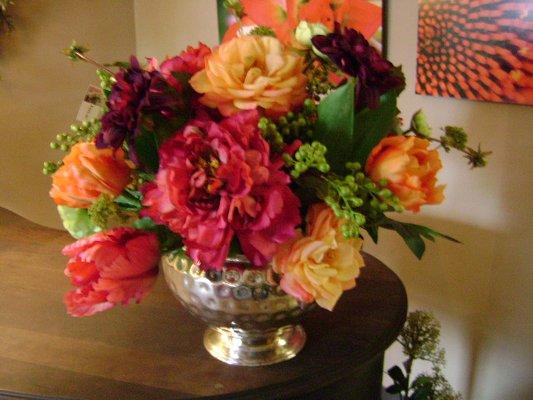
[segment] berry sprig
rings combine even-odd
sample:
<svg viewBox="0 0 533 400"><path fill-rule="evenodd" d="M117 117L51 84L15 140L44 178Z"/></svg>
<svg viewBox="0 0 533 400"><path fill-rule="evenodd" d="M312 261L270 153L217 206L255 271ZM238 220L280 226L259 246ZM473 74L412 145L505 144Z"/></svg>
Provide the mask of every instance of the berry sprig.
<svg viewBox="0 0 533 400"><path fill-rule="evenodd" d="M271 145L274 151L280 152L286 144L290 143L297 139L305 141L311 139L314 133L317 117L317 107L314 101L307 98L304 102L302 111L298 113L290 112L280 117L276 120L263 117L259 120L258 126L263 136Z"/></svg>
<svg viewBox="0 0 533 400"><path fill-rule="evenodd" d="M341 229L346 238L361 236L361 230L369 222L377 220L386 212L390 212L394 211L399 212L403 211L403 207L398 199L390 190L386 188L387 180L382 180L377 184L374 182L361 171L361 164L357 163L347 163L346 167L351 173L343 177L326 177L328 188L327 194L323 199L331 208L337 217L345 220L344 224Z"/></svg>
<svg viewBox="0 0 533 400"><path fill-rule="evenodd" d="M313 168L323 173L329 172L330 168L325 156L327 149L324 145L317 141L301 145L293 157L286 153L283 156L285 163L292 168L291 175L295 178L299 178L304 173L310 169Z"/></svg>

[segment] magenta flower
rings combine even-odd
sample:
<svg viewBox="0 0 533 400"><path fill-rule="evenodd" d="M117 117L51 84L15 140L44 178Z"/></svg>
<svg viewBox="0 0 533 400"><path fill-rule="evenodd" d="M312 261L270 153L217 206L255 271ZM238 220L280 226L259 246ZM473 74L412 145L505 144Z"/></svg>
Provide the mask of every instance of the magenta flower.
<svg viewBox="0 0 533 400"><path fill-rule="evenodd" d="M76 288L67 293L64 300L69 314L73 316L89 316L113 307L118 304L126 305L135 302L141 301L150 291L157 276L160 253L156 235L131 228L117 228L105 232L97 233L67 246L63 250L63 254L70 257L65 274Z"/></svg>
<svg viewBox="0 0 533 400"><path fill-rule="evenodd" d="M205 268L221 268L227 256L232 238L237 237L244 253L255 266L263 266L270 261L279 245L296 235L295 227L300 224L299 201L289 188L290 177L281 170L282 162L271 163L269 145L262 137L257 127L259 115L256 110L241 112L218 123L208 120L197 120L192 122L173 138L165 143L160 150L160 167L155 182L146 186L143 191L145 195L143 215L149 216L157 222L166 224L172 230L182 236L190 257Z"/></svg>

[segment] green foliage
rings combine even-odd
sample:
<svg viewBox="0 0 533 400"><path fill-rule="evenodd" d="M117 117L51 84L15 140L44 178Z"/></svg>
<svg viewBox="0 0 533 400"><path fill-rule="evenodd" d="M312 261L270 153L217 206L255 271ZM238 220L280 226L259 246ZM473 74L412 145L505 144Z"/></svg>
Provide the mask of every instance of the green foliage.
<svg viewBox="0 0 533 400"><path fill-rule="evenodd" d="M101 123L99 119L95 119L73 124L70 127L70 132L56 135L56 140L50 143L50 148L60 150L63 152L69 152L74 145L80 142L91 142L100 131L101 127ZM48 175L52 175L63 165L63 161L44 161L42 173Z"/></svg>
<svg viewBox="0 0 533 400"><path fill-rule="evenodd" d="M466 157L471 168L484 167L487 165L487 158L493 151L482 151L479 144L477 150L471 148L467 148L466 150L465 159Z"/></svg>
<svg viewBox="0 0 533 400"><path fill-rule="evenodd" d="M134 226L135 228L153 232L158 236L159 246L162 253L177 249L183 246L183 244L180 237L169 229L166 225L160 225L156 224L153 220L147 217L144 217L134 222Z"/></svg>
<svg viewBox="0 0 533 400"><path fill-rule="evenodd" d="M127 223L130 216L122 212L118 204L109 196L103 193L88 209L88 214L93 225L94 225L102 229L106 229L112 226L119 226Z"/></svg>
<svg viewBox="0 0 533 400"><path fill-rule="evenodd" d="M428 227L410 223L406 223L390 219L384 216L383 218L376 223L374 240L377 244L377 230L378 226L387 229L396 231L402 238L409 248L417 258L421 258L425 251L425 244L424 239L433 241L438 237L443 238L457 243L461 243L459 241L451 237L436 231Z"/></svg>
<svg viewBox="0 0 533 400"><path fill-rule="evenodd" d="M155 132L146 130L147 129L141 129L141 134L135 138L135 146L137 154L141 163L147 171L153 173L157 172L159 165L159 156L158 151L159 147L159 143Z"/></svg>
<svg viewBox="0 0 533 400"><path fill-rule="evenodd" d="M423 110L418 110L413 116L411 122L411 128L417 135L428 138L431 137L432 131L431 127L427 121L427 118Z"/></svg>
<svg viewBox="0 0 533 400"><path fill-rule="evenodd" d="M266 36L272 37L276 37L276 35L274 31L270 28L265 26L258 26L254 28L249 32L249 35Z"/></svg>
<svg viewBox="0 0 533 400"><path fill-rule="evenodd" d="M90 235L97 232L101 231L101 228L92 222L87 209L79 208L73 208L59 205L57 208L62 221L63 225L72 237L79 239Z"/></svg>
<svg viewBox="0 0 533 400"><path fill-rule="evenodd" d="M398 111L396 104L399 90L390 91L380 97L380 105L375 109L366 108L356 112L354 108L356 79L351 78L345 84L333 91L324 99L320 103L318 107L318 118L316 139L323 143L329 149L336 149L328 153L328 160L334 172L342 173L347 162L357 161L364 165L370 152L387 134L391 133Z"/></svg>
<svg viewBox="0 0 533 400"><path fill-rule="evenodd" d="M225 8L230 12L234 13L238 18L242 18L244 15L244 8L241 3L240 0L223 0L223 7Z"/></svg>
<svg viewBox="0 0 533 400"><path fill-rule="evenodd" d="M402 346L404 354L409 358L403 363L404 370L397 365L386 371L394 383L385 390L389 393L399 395L399 400L462 400L462 396L455 392L442 373L442 369L445 364L444 350L440 346L440 324L431 313L416 310L408 315L406 323L397 339ZM429 361L432 365L432 374L419 374L411 383L412 367L416 360Z"/></svg>
<svg viewBox="0 0 533 400"><path fill-rule="evenodd" d="M121 194L114 199L115 203L120 206L120 208L126 211L137 213L142 209L142 195L139 191L132 189L126 188Z"/></svg>
<svg viewBox="0 0 533 400"><path fill-rule="evenodd" d="M96 73L100 80L100 86L102 89L105 97L108 98L109 95L111 91L112 86L116 83L116 79L114 78L113 74L108 71L104 69L98 69L97 68Z"/></svg>
<svg viewBox="0 0 533 400"><path fill-rule="evenodd" d="M286 154L284 154L284 159L286 163L292 167L291 175L296 178L310 169L313 168L323 173L329 172L330 167L326 160L325 155L327 151L326 147L319 142L315 141L314 142L305 144L299 147L293 158Z"/></svg>
<svg viewBox="0 0 533 400"><path fill-rule="evenodd" d="M88 48L82 45L78 45L74 39L71 44L68 48L64 49L63 52L71 61L76 61L83 60L84 56L84 54L88 52L90 50Z"/></svg>
<svg viewBox="0 0 533 400"><path fill-rule="evenodd" d="M317 107L314 101L310 99L306 99L303 106L303 110L298 113L289 112L285 115L280 117L276 120L263 117L259 120L258 126L262 135L269 143L272 149L276 152L281 152L286 144L290 144L297 139L311 139L313 136L317 118Z"/></svg>
<svg viewBox="0 0 533 400"><path fill-rule="evenodd" d="M444 135L440 139L442 145L446 152L449 152L452 147L459 150L465 150L468 138L464 128L460 127L452 126L446 126L444 129Z"/></svg>

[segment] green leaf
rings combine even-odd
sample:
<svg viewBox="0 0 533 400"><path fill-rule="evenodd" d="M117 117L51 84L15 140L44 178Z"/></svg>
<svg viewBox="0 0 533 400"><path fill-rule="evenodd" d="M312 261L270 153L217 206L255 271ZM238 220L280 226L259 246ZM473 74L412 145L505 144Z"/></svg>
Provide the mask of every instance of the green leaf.
<svg viewBox="0 0 533 400"><path fill-rule="evenodd" d="M181 237L176 234L170 230L167 226L163 225L159 225L155 223L152 219L148 217L144 217L134 222L134 226L135 228L153 232L157 234L160 246L160 249L162 253L176 249L182 247L182 242Z"/></svg>
<svg viewBox="0 0 533 400"><path fill-rule="evenodd" d="M452 241L456 243L460 243L459 241L449 236L436 231L428 227L415 224L407 223L396 221L386 217L384 219L380 226L384 228L396 231L403 239L407 245L417 258L421 259L425 251L425 244L424 239L433 241L438 237Z"/></svg>
<svg viewBox="0 0 533 400"><path fill-rule="evenodd" d="M353 131L352 158L350 161L357 161L364 165L368 156L374 147L386 136L392 132L395 121L395 117L400 113L397 107L398 90L391 90L380 97L380 104L378 108L372 109L367 108L362 110L355 114Z"/></svg>
<svg viewBox="0 0 533 400"><path fill-rule="evenodd" d="M401 388L401 390L406 390L408 389L407 385L408 385L407 379L404 374L400 367L396 366L394 366L387 371L387 373L395 383L399 385Z"/></svg>
<svg viewBox="0 0 533 400"><path fill-rule="evenodd" d="M143 130L139 136L135 138L135 149L140 161L147 171L154 173L158 170L159 164L158 146L158 142L155 133L149 131Z"/></svg>
<svg viewBox="0 0 533 400"><path fill-rule="evenodd" d="M79 239L93 234L102 230L92 222L87 209L83 208L73 208L60 205L57 206L58 212L62 220L64 228L69 232L72 237Z"/></svg>
<svg viewBox="0 0 533 400"><path fill-rule="evenodd" d="M372 238L373 242L377 244L378 242L378 226L374 225L370 225L366 227L365 228L370 237Z"/></svg>
<svg viewBox="0 0 533 400"><path fill-rule="evenodd" d="M353 156L352 152L354 141L354 121L355 79L349 79L346 83L332 92L318 104L318 118L316 132L317 132L316 139L328 148L327 158L333 172L344 172L346 162L353 161Z"/></svg>
<svg viewBox="0 0 533 400"><path fill-rule="evenodd" d="M398 384L393 384L385 389L386 392L390 394L396 394L401 393L402 389L402 387Z"/></svg>
<svg viewBox="0 0 533 400"><path fill-rule="evenodd" d="M114 202L118 204L121 208L127 211L131 211L138 212L142 207L142 194L138 191L126 188L121 194L115 198Z"/></svg>
<svg viewBox="0 0 533 400"><path fill-rule="evenodd" d="M318 106L318 115L316 139L328 148L327 159L334 173L344 173L346 163L356 161L364 165L368 156L373 148L387 135L392 132L398 114L397 101L400 91L399 89L392 90L381 96L379 106L374 109L366 108L356 113L354 108L356 79L349 79L347 83L336 89L320 102Z"/></svg>

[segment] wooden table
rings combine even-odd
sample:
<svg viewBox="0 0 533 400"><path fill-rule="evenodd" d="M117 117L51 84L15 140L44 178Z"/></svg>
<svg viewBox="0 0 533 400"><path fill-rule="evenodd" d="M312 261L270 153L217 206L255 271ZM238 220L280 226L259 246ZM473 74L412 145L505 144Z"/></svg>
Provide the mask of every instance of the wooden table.
<svg viewBox="0 0 533 400"><path fill-rule="evenodd" d="M0 208L0 397L17 394L84 399L180 399L191 398L214 399L257 399L298 398L305 394L305 399L378 399L382 374L383 352L393 342L405 320L407 305L405 290L399 278L381 262L369 255L364 256L367 264L358 280L358 287L344 295L333 313L322 310L311 313L304 323L308 336L306 347L295 359L278 365L254 368L228 366L210 357L202 346L203 325L188 314L176 301L160 278L154 291L142 304L117 308L88 318L73 318L66 315L62 301L63 295L70 287L62 272L67 259L60 254L61 247L72 241L68 234L36 225Z"/></svg>

